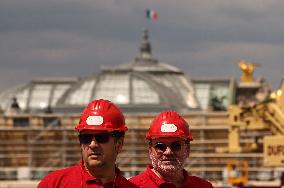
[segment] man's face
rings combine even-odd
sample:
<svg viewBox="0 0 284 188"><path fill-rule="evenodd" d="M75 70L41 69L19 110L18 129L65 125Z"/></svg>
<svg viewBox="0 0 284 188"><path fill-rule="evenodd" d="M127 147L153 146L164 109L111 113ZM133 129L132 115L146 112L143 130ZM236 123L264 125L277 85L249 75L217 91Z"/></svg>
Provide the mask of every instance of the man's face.
<svg viewBox="0 0 284 188"><path fill-rule="evenodd" d="M150 144L149 149L149 155L152 162L153 168L160 173L166 175L170 175L182 170L184 166L186 159L189 155L190 149L189 143L186 143L186 141L180 138L176 138L168 137L166 138L161 138L153 139Z"/></svg>
<svg viewBox="0 0 284 188"><path fill-rule="evenodd" d="M104 169L113 168L115 164L116 158L118 153L121 151L123 143L123 138L117 140L113 137L107 132L97 131L96 132L92 131L93 132L87 132L81 133L81 150L83 159L86 166L89 170Z"/></svg>

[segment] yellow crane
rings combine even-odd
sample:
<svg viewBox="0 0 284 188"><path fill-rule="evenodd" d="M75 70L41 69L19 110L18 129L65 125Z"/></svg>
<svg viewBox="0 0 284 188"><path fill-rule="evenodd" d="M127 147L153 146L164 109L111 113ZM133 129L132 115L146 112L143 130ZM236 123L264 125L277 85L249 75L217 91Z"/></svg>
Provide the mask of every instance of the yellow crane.
<svg viewBox="0 0 284 188"><path fill-rule="evenodd" d="M252 152L258 150L263 151L263 165L269 167L284 167L284 83L282 83L279 89L271 93L270 95L260 102L248 105L230 105L228 109L229 116L228 123L229 124L228 147L224 148L217 148L216 151L221 152L237 153ZM227 170L228 176L227 181L233 184L237 184L246 183L248 180L248 165L247 161L236 160L234 161L228 161L227 166ZM241 77L241 82L248 84L254 81L252 74L256 64L250 64L240 60L239 66L243 73ZM241 132L270 132L270 135L255 136L255 142L241 144L240 140L241 138ZM238 174L233 173L235 170Z"/></svg>

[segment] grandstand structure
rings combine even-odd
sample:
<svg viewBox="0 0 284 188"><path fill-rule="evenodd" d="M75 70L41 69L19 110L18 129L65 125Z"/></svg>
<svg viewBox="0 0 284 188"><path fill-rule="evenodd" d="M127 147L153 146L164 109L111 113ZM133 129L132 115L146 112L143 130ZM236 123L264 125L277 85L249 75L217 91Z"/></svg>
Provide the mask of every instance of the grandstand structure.
<svg viewBox="0 0 284 188"><path fill-rule="evenodd" d="M6 116L4 115L0 116L0 135L1 139L0 146L1 152L0 159L0 179L40 179L49 172L59 168L63 168L78 163L81 157L78 139L74 128L79 119L79 115L41 114L31 116L23 114L22 115ZM194 139L191 144L191 153L186 167L191 173L208 179L212 181L223 181L223 174L227 161L235 159L240 159L249 161L249 169L250 179L258 179L259 173L270 172L269 168L260 167L263 159L261 151L253 153L243 153L239 154L225 153L216 153L216 148L223 147L228 145L228 116L227 112L192 112L183 115L190 124ZM148 144L145 139L145 135L150 123L154 117L154 114L146 115L126 115L126 121L129 128L125 138L125 144L123 150L118 159L118 165L128 178L144 170L146 165L149 164L148 151ZM246 134L242 140L242 144L248 144L254 142L253 135Z"/></svg>

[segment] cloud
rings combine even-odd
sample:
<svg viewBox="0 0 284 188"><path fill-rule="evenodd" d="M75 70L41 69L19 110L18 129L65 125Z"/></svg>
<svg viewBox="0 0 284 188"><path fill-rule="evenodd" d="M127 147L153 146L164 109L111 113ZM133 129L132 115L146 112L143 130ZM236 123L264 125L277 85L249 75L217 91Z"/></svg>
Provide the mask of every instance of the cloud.
<svg viewBox="0 0 284 188"><path fill-rule="evenodd" d="M181 68L190 75L216 75L225 74L229 75L238 74L234 63L242 58L261 64L256 73L265 76L274 86L278 86L284 66L282 62L283 56L284 35L283 30L284 2L276 0L242 0L238 1L216 0L201 0L175 1L165 0L161 1L129 0L47 0L43 1L35 0L2 0L0 4L0 87L0 91L4 88L8 88L12 84L28 80L38 76L84 76L98 72L101 65L110 66L131 61L138 53L142 36L142 30L146 25L150 30L150 38L153 48L154 56L160 60ZM156 9L160 16L158 22L150 22L144 18L146 8Z"/></svg>

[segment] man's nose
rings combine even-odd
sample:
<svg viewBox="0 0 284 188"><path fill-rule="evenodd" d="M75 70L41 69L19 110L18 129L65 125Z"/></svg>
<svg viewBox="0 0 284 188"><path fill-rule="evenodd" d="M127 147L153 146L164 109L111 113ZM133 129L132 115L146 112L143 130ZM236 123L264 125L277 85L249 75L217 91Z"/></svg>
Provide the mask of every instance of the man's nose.
<svg viewBox="0 0 284 188"><path fill-rule="evenodd" d="M99 144L94 137L93 139L92 137L92 140L89 145L89 147L97 147Z"/></svg>
<svg viewBox="0 0 284 188"><path fill-rule="evenodd" d="M166 151L165 149L164 154L172 154L173 152L169 146L167 146Z"/></svg>

